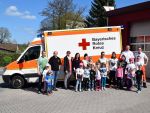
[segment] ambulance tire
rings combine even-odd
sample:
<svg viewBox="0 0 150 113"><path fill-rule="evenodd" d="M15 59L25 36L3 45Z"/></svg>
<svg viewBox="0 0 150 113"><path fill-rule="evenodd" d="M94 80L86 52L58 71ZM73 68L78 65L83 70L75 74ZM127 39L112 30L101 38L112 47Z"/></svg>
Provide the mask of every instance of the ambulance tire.
<svg viewBox="0 0 150 113"><path fill-rule="evenodd" d="M12 76L11 83L12 87L16 89L19 89L24 87L25 83L25 81L23 77L17 75L13 77Z"/></svg>

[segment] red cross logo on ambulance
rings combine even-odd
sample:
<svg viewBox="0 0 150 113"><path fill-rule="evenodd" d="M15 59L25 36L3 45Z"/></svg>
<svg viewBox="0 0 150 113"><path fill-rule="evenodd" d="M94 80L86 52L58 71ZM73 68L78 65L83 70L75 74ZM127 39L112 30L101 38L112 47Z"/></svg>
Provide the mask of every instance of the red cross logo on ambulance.
<svg viewBox="0 0 150 113"><path fill-rule="evenodd" d="M78 43L78 45L80 48L81 46L83 50L87 50L87 46L90 46L90 42L86 42L86 39L84 38L83 37L82 42Z"/></svg>

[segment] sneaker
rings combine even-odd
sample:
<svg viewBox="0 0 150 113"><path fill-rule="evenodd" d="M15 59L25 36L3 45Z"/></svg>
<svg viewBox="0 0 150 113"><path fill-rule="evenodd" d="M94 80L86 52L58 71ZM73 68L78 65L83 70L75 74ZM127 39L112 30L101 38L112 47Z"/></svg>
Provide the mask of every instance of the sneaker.
<svg viewBox="0 0 150 113"><path fill-rule="evenodd" d="M53 91L57 91L59 90L55 88Z"/></svg>
<svg viewBox="0 0 150 113"><path fill-rule="evenodd" d="M139 94L142 92L139 90L136 92Z"/></svg>
<svg viewBox="0 0 150 113"><path fill-rule="evenodd" d="M39 91L38 90L38 94L41 94L43 92Z"/></svg>
<svg viewBox="0 0 150 113"><path fill-rule="evenodd" d="M90 91L90 89L87 90Z"/></svg>
<svg viewBox="0 0 150 113"><path fill-rule="evenodd" d="M106 91L106 88L105 87L102 89Z"/></svg>

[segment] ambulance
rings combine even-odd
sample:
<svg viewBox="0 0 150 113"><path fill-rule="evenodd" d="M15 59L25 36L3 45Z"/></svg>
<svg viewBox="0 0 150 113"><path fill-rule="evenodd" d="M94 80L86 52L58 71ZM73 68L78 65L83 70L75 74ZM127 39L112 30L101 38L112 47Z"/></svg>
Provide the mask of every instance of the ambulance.
<svg viewBox="0 0 150 113"><path fill-rule="evenodd" d="M102 27L90 28L76 29L62 30L44 31L40 37L35 38L17 60L9 64L5 67L3 75L2 75L4 82L11 84L13 88L21 88L27 83L34 83L38 82L38 78L37 69L38 66L37 61L41 54L43 50L45 50L47 55L48 60L52 55L53 57L53 51L58 51L58 55L61 59L62 60L62 64L59 76L58 75L58 80L62 81L63 79L64 81L63 63L63 59L66 55L66 51L71 51L71 54L73 58L75 54L76 53L80 53L82 60L85 53L86 53L93 58L91 59L95 62L98 61L101 52L104 51L106 55L107 58L110 58L112 52L116 52L117 56L119 56L122 49L122 45L121 28L120 26L113 26L111 27Z"/></svg>

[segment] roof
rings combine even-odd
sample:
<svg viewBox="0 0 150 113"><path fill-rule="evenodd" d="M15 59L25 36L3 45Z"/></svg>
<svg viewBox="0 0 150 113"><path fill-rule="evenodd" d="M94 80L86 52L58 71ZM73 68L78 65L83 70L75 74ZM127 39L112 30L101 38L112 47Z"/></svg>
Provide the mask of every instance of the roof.
<svg viewBox="0 0 150 113"><path fill-rule="evenodd" d="M3 50L12 52L16 52L17 48L17 44L13 44L7 43L5 44L0 44L0 50Z"/></svg>
<svg viewBox="0 0 150 113"><path fill-rule="evenodd" d="M108 17L115 16L123 14L131 13L144 10L146 9L150 9L150 1L146 1L148 2L138 3L140 4L131 5L126 7L120 8L107 12L107 15Z"/></svg>

